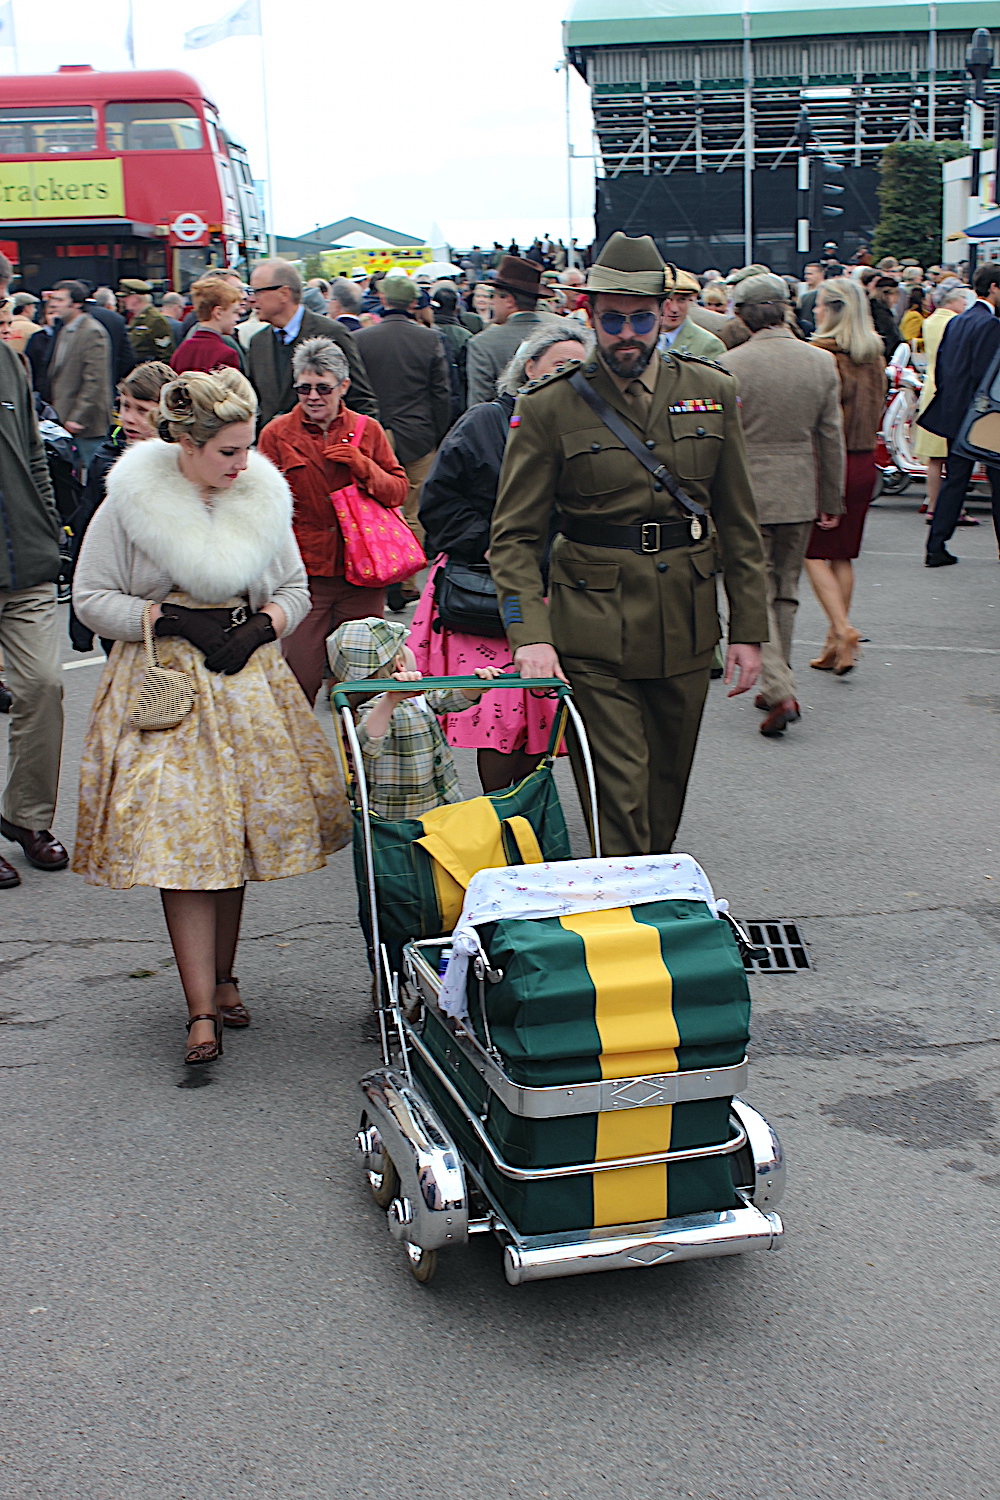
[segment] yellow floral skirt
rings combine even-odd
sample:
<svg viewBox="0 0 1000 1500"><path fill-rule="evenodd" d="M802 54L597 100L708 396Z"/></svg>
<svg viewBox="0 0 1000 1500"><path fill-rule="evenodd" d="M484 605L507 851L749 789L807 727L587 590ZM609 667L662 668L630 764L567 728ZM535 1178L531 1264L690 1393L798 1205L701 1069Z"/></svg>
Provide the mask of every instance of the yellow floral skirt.
<svg viewBox="0 0 1000 1500"><path fill-rule="evenodd" d="M324 866L326 855L346 845L351 839L351 822L340 765L276 641L258 649L240 673L231 677L207 671L201 651L181 638L156 640L159 664L189 674L198 692L191 712L173 729L140 732L127 724L148 668L143 644L116 642L99 684L85 739L81 769L78 827L72 869L93 884L118 889L140 886L185 890L231 889L248 880L267 881L310 872Z"/></svg>

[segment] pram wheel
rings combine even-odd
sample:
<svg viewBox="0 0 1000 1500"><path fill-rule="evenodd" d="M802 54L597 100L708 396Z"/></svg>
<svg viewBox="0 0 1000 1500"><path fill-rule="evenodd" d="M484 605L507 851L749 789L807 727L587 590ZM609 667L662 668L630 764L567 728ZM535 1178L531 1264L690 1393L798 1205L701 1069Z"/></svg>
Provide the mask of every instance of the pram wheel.
<svg viewBox="0 0 1000 1500"><path fill-rule="evenodd" d="M356 1144L363 1157L366 1177L373 1197L380 1208L387 1209L399 1194L400 1180L394 1164L385 1149L378 1131L369 1125L369 1119L367 1113L362 1115L360 1128L355 1139Z"/></svg>
<svg viewBox="0 0 1000 1500"><path fill-rule="evenodd" d="M412 1275L420 1284L427 1284L435 1274L437 1262L437 1252L433 1250L424 1250L414 1244L406 1243L404 1247L406 1253L408 1265Z"/></svg>

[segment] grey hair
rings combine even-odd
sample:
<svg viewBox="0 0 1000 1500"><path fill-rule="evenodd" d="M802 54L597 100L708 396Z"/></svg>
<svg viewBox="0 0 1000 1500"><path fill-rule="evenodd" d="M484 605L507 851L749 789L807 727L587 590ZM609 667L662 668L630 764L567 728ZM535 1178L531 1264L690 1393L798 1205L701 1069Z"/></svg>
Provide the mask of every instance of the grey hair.
<svg viewBox="0 0 1000 1500"><path fill-rule="evenodd" d="M116 301L114 293L110 288L103 286L98 286L94 293L91 300L97 305L104 308L112 310L116 310Z"/></svg>
<svg viewBox="0 0 1000 1500"><path fill-rule="evenodd" d="M932 298L935 308L939 309L952 300L961 297L967 309L974 295L971 289L956 280L952 280L934 288Z"/></svg>
<svg viewBox="0 0 1000 1500"><path fill-rule="evenodd" d="M259 272L266 278L266 284L270 284L288 287L297 303L302 300L303 284L302 277L294 265L287 261L279 258L260 261L252 270Z"/></svg>
<svg viewBox="0 0 1000 1500"><path fill-rule="evenodd" d="M340 277L333 281L330 288L330 298L338 302L345 313L357 316L360 310L362 302L362 295L356 284L346 278Z"/></svg>
<svg viewBox="0 0 1000 1500"><path fill-rule="evenodd" d="M296 346L293 356L293 379L298 380L307 370L319 375L331 375L337 383L349 377L349 367L346 357L337 343L327 337L316 337Z"/></svg>
<svg viewBox="0 0 1000 1500"><path fill-rule="evenodd" d="M576 341L581 346L579 356L581 360L589 355L594 345L594 337L590 330L574 320L547 319L543 327L522 343L499 377L497 383L498 394L516 395L527 382L526 366L529 362L538 358L555 345L563 342Z"/></svg>

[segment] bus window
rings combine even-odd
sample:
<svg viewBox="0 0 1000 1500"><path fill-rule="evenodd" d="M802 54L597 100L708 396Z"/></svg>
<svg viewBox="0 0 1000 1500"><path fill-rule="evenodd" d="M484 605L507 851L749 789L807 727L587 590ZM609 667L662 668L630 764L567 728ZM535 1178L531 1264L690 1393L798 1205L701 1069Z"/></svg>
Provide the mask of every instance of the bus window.
<svg viewBox="0 0 1000 1500"><path fill-rule="evenodd" d="M21 108L0 106L0 155L15 155L61 153L96 150L97 144L95 111L89 106L44 106Z"/></svg>
<svg viewBox="0 0 1000 1500"><path fill-rule="evenodd" d="M156 103L130 102L108 104L105 108L105 129L107 149L113 151L152 150L199 150L204 146L200 120L194 108L182 102L166 102Z"/></svg>

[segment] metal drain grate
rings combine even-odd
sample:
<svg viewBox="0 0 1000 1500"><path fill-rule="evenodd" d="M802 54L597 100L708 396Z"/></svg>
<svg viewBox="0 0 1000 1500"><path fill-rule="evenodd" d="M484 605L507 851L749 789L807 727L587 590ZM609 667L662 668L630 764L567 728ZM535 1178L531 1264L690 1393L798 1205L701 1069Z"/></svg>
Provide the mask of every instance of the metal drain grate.
<svg viewBox="0 0 1000 1500"><path fill-rule="evenodd" d="M751 973L789 973L812 968L807 945L795 921L782 920L747 921L743 924L757 950L768 950L760 957L744 956L744 968Z"/></svg>

